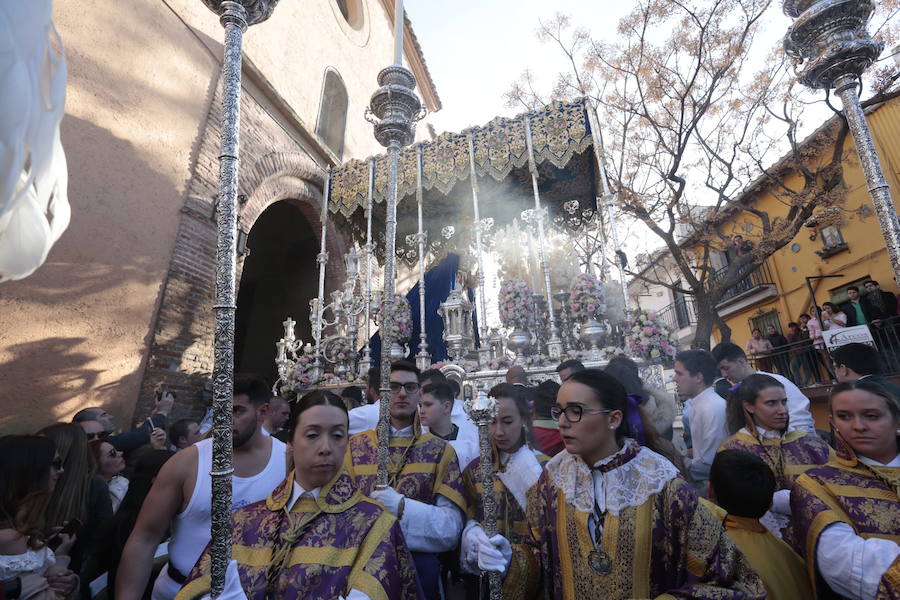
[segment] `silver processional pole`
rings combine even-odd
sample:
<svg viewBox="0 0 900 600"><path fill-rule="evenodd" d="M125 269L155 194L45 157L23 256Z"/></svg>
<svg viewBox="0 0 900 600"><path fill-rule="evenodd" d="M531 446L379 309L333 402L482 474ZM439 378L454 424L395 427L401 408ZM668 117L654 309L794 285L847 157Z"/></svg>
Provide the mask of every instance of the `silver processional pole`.
<svg viewBox="0 0 900 600"><path fill-rule="evenodd" d="M865 28L874 8L873 0L783 0L784 13L795 19L785 38L784 47L788 55L801 61L807 61L800 74L800 82L813 89L833 89L841 99L849 130L853 138L883 235L896 280L900 282L900 228L889 189L858 96L861 75L877 58L884 45L872 39Z"/></svg>
<svg viewBox="0 0 900 600"><path fill-rule="evenodd" d="M211 596L216 599L224 589L225 573L231 558L231 524L232 501L231 478L233 472L232 455L232 416L234 345L234 322L236 306L236 202L238 186L238 163L242 46L242 36L247 27L268 19L279 0L203 0L204 4L218 16L225 31L224 55L222 69L223 94L219 188L217 203L217 232L213 394L212 501L211 514Z"/></svg>
<svg viewBox="0 0 900 600"><path fill-rule="evenodd" d="M379 325L381 336L381 377L378 437L378 461L376 477L376 489L383 489L389 486L388 463L390 428L389 413L390 391L389 387L391 342L384 334L391 329L391 306L393 302L395 289L396 255L395 249L397 216L399 155L401 147L411 144L414 139L415 122L422 118L422 105L414 91L416 80L412 72L402 66L404 23L403 0L397 0L394 7L395 11L394 31L395 37L394 64L381 70L377 79L380 87L372 96L366 118L373 123L375 139L388 150L388 185L386 203L385 263L381 321Z"/></svg>
<svg viewBox="0 0 900 600"><path fill-rule="evenodd" d="M491 441L490 427L497 415L497 404L495 399L488 396L484 391L479 390L476 397L467 400L466 405L467 413L476 424L479 432L480 465L479 474L482 485L483 522L481 524L488 538L492 537L497 534L497 509L494 491L493 456ZM502 600L502 578L500 572L490 571L486 574L488 578L490 600Z"/></svg>

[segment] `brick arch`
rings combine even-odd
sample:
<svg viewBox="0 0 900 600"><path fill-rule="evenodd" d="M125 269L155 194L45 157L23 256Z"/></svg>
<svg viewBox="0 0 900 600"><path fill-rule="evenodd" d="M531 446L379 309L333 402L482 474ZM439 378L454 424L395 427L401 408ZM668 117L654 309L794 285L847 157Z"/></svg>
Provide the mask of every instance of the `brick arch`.
<svg viewBox="0 0 900 600"><path fill-rule="evenodd" d="M304 154L296 153L273 152L262 157L256 161L240 184L241 190L253 190L246 194L247 200L239 212L241 227L248 233L258 218L266 208L279 201L286 201L296 206L310 224L320 243L322 198L325 176L321 169ZM326 231L326 249L329 255L326 271L326 290L335 289L333 284L344 276L344 266L342 258L348 247L342 236L329 220Z"/></svg>
<svg viewBox="0 0 900 600"><path fill-rule="evenodd" d="M150 333L150 345L135 414L135 422L152 410L156 385L163 382L179 395L170 421L189 416L201 416L203 412L203 389L212 371L215 314L212 309L215 289L216 222L211 216L211 202L201 203L196 196L189 196L182 211L182 217L153 329ZM318 240L321 229L321 215L324 172L305 154L297 152L271 152L262 156L240 172L239 194L247 198L238 210L240 227L248 233L264 210L276 202L285 201L295 206L309 222ZM326 233L326 247L330 257L327 265L326 294L337 287L344 275L343 256L347 245L335 228L329 223ZM239 285L243 260L239 257L236 271Z"/></svg>

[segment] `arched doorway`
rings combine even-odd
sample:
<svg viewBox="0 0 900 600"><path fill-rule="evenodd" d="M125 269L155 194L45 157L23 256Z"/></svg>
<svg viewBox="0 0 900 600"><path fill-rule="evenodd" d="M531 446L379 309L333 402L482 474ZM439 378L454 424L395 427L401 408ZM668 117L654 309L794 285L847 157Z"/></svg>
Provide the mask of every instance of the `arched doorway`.
<svg viewBox="0 0 900 600"><path fill-rule="evenodd" d="M276 351L275 342L283 336L283 321L290 315L297 323L296 334L299 339L307 341L311 339L311 328L309 322L309 301L316 296L318 237L298 206L286 200L274 203L262 212L250 231L247 246L249 253L244 260L238 292L235 326L235 371L256 373L272 384L278 378L274 362Z"/></svg>

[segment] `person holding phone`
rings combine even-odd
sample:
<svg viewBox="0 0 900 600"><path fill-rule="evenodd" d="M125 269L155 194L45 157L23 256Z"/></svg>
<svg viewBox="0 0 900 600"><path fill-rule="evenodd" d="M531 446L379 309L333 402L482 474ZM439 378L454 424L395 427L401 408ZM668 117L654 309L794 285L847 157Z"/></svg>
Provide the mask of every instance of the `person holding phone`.
<svg viewBox="0 0 900 600"><path fill-rule="evenodd" d="M78 590L78 577L68 568L70 551L75 540L71 533L80 523L67 524L48 537L44 534L44 513L49 499L63 470L62 462L52 441L46 437L11 435L0 437L0 581L2 585L1 597L23 600L61 600L75 598Z"/></svg>
<svg viewBox="0 0 900 600"><path fill-rule="evenodd" d="M163 385L156 391L156 402L153 412L139 427L132 431L117 433L117 427L114 417L101 407L88 407L77 412L71 421L82 426L91 439L100 439L108 442L118 450L126 454L143 446L149 444L156 449L161 449L165 447L165 433L167 416L177 397ZM96 430L92 428L90 422L96 422L100 425Z"/></svg>

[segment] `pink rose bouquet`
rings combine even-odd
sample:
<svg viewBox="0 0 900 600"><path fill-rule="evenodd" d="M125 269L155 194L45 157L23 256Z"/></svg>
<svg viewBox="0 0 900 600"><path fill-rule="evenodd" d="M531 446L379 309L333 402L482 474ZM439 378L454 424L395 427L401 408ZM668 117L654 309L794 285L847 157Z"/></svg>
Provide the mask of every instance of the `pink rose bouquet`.
<svg viewBox="0 0 900 600"><path fill-rule="evenodd" d="M586 273L581 273L573 280L569 294L569 307L573 317L578 322L583 323L591 319L602 319L607 311L603 286L593 275Z"/></svg>

